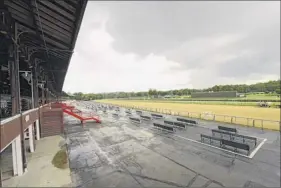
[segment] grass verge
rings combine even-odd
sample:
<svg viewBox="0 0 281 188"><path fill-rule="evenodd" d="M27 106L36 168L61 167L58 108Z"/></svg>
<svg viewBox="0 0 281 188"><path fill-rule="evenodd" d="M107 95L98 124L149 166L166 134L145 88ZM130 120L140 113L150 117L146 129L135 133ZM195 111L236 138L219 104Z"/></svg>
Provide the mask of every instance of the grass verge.
<svg viewBox="0 0 281 188"><path fill-rule="evenodd" d="M66 149L62 149L58 151L55 155L52 161L52 164L56 167L60 169L64 169L68 168L68 160L67 153Z"/></svg>

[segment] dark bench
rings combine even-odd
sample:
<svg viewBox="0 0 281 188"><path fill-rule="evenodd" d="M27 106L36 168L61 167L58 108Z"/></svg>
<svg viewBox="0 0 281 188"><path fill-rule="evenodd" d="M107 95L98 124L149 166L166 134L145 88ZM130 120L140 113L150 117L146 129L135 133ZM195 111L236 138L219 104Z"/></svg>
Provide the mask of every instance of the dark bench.
<svg viewBox="0 0 281 188"><path fill-rule="evenodd" d="M234 148L236 153L238 148L239 149L245 150L247 151L247 155L249 155L250 150L250 146L248 144L235 142L233 141L222 139L221 142L221 147L229 146Z"/></svg>
<svg viewBox="0 0 281 188"><path fill-rule="evenodd" d="M164 130L171 132L175 132L175 131L174 127L162 124L158 123L153 123L153 126L161 129Z"/></svg>
<svg viewBox="0 0 281 188"><path fill-rule="evenodd" d="M174 125L174 122L173 121L165 120L164 119L164 124Z"/></svg>
<svg viewBox="0 0 281 188"><path fill-rule="evenodd" d="M241 138L243 141L244 144L246 140L250 140L250 141L254 142L255 147L257 143L257 138L249 136L239 134L233 133L228 132L220 130L212 129L212 134L214 137L215 133L219 133L222 139L223 134L224 135L228 135L230 138L230 140L234 140L236 138Z"/></svg>
<svg viewBox="0 0 281 188"><path fill-rule="evenodd" d="M133 117L129 117L130 120L134 122L141 123L141 120L138 118Z"/></svg>
<svg viewBox="0 0 281 188"><path fill-rule="evenodd" d="M218 126L218 129L221 130L230 132L237 133L237 129L235 128L226 127L222 126Z"/></svg>
<svg viewBox="0 0 281 188"><path fill-rule="evenodd" d="M181 118L177 118L177 121L181 121L186 123L189 124L194 125L198 124L198 122L194 120L187 119Z"/></svg>
<svg viewBox="0 0 281 188"><path fill-rule="evenodd" d="M142 111L136 111L137 114L142 114Z"/></svg>
<svg viewBox="0 0 281 188"><path fill-rule="evenodd" d="M201 142L205 143L204 142L204 139L208 139L211 145L213 142L214 141L218 141L221 148L225 148L225 146L228 146L233 147L235 152L237 152L237 149L241 149L247 151L247 155L249 155L250 150L250 146L248 144L240 143L233 141L223 139L219 138L206 135L202 134L200 135L201 137Z"/></svg>
<svg viewBox="0 0 281 188"><path fill-rule="evenodd" d="M220 142L220 147L221 145L221 140L223 139L219 138L210 136L202 134L200 135L201 139L201 142L204 142L204 139L208 139L210 142L211 143L215 140Z"/></svg>
<svg viewBox="0 0 281 188"><path fill-rule="evenodd" d="M115 113L112 113L113 116L119 117L119 114Z"/></svg>
<svg viewBox="0 0 281 188"><path fill-rule="evenodd" d="M154 118L159 118L157 119L162 118L163 118L163 115L157 114L152 114L150 115Z"/></svg>
<svg viewBox="0 0 281 188"><path fill-rule="evenodd" d="M182 122L168 120L164 120L164 124L172 125L180 128L186 128L186 124Z"/></svg>
<svg viewBox="0 0 281 188"><path fill-rule="evenodd" d="M141 115L139 116L145 120L151 120L151 117L149 116Z"/></svg>
<svg viewBox="0 0 281 188"><path fill-rule="evenodd" d="M182 122L175 121L174 123L174 127L175 126L182 128L186 128L186 124Z"/></svg>

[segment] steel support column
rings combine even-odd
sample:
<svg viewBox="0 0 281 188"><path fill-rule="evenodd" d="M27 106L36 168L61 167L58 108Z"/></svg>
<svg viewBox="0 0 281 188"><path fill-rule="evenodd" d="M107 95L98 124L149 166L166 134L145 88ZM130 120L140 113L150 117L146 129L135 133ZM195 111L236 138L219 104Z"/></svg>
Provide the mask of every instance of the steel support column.
<svg viewBox="0 0 281 188"><path fill-rule="evenodd" d="M11 115L13 116L19 113L20 113L20 108L19 103L20 105L19 96L19 85L17 82L19 81L17 75L19 70L18 69L17 70L18 66L16 66L15 56L15 52L14 52L16 49L14 45L12 46L11 44L9 51L9 62L8 60L10 78L11 99L12 105L12 113Z"/></svg>
<svg viewBox="0 0 281 188"><path fill-rule="evenodd" d="M49 84L48 75L46 75L46 103L49 103L49 96L50 98L49 93L49 87L50 89Z"/></svg>
<svg viewBox="0 0 281 188"><path fill-rule="evenodd" d="M18 106L16 110L17 114L20 113L21 113L21 104L20 84L19 65L19 58L18 35L18 25L19 24L15 23L14 38L15 36L14 50L15 68L13 73L15 76L15 88L16 94L15 96L17 103ZM26 152L25 146L24 133L23 125L21 121L21 126L20 124L21 130L21 135L20 133L22 152L22 156L23 162L22 160L23 166L23 170L24 172L27 167Z"/></svg>
<svg viewBox="0 0 281 188"><path fill-rule="evenodd" d="M38 96L38 71L37 64L35 61L31 70L32 74L33 86L33 97L34 101L33 102L34 106L32 107L36 108L40 105L38 105L38 99L39 101Z"/></svg>
<svg viewBox="0 0 281 188"><path fill-rule="evenodd" d="M32 72L33 88L33 102L34 106L32 107L37 108L39 106L39 102L38 87L38 71L39 71L38 67L38 63L35 58L31 71ZM36 122L34 122L33 127L35 131L35 137L33 136L34 139L36 138L36 140L39 140L40 138L40 129L39 120L36 120ZM34 149L36 148L36 144L35 140L34 141Z"/></svg>
<svg viewBox="0 0 281 188"><path fill-rule="evenodd" d="M41 89L41 95L42 105L46 104L45 103L45 99L46 101L45 96L45 87L44 85Z"/></svg>

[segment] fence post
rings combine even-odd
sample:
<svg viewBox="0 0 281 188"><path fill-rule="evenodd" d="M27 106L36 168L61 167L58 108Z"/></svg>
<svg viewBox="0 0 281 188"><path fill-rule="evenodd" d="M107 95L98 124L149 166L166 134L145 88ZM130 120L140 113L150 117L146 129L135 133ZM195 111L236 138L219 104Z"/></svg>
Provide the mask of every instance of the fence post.
<svg viewBox="0 0 281 188"><path fill-rule="evenodd" d="M200 113L199 115L199 119L203 119L201 118L202 116L202 114Z"/></svg>
<svg viewBox="0 0 281 188"><path fill-rule="evenodd" d="M214 113L213 117L213 121L215 121L215 119L216 115Z"/></svg>
<svg viewBox="0 0 281 188"><path fill-rule="evenodd" d="M253 127L255 127L255 118L253 121Z"/></svg>
<svg viewBox="0 0 281 188"><path fill-rule="evenodd" d="M231 117L231 124L233 124L233 117Z"/></svg>
<svg viewBox="0 0 281 188"><path fill-rule="evenodd" d="M262 131L263 129L263 120L261 120L261 121Z"/></svg>

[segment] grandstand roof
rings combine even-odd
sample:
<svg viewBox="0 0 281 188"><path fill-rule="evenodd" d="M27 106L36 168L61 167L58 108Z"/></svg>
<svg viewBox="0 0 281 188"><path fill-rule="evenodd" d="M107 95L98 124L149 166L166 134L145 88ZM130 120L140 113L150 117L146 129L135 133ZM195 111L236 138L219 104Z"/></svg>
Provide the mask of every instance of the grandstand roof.
<svg viewBox="0 0 281 188"><path fill-rule="evenodd" d="M88 0L61 0L57 1L51 0L4 0L4 6L8 11L10 15L17 24L19 40L20 40L21 50L32 49L41 50L41 52L36 54L38 59L39 58L43 60L42 65L43 63L44 71L47 73L55 92L60 92L62 89L65 77L73 51L86 6Z"/></svg>

